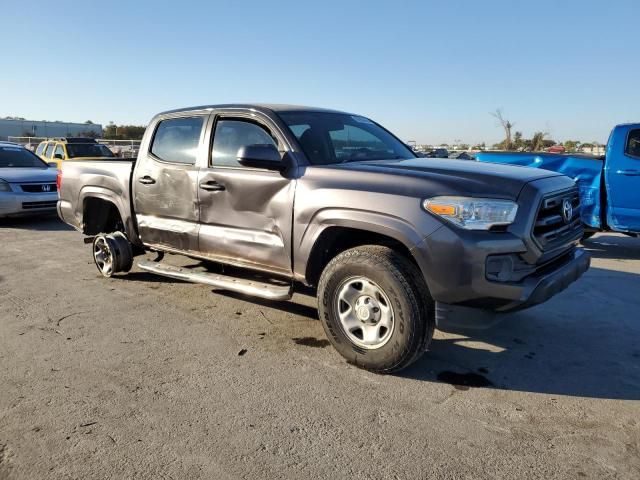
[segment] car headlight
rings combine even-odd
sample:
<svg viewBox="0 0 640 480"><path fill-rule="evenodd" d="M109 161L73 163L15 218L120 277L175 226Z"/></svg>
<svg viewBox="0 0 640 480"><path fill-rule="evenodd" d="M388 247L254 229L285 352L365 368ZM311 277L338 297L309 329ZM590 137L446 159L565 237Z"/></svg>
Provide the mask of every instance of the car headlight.
<svg viewBox="0 0 640 480"><path fill-rule="evenodd" d="M0 180L0 192L8 192L12 191L11 187L10 187L9 183L1 179Z"/></svg>
<svg viewBox="0 0 640 480"><path fill-rule="evenodd" d="M517 205L514 201L483 198L439 196L424 200L423 207L429 212L447 220L462 228L473 230L488 230L494 226L513 224L517 211Z"/></svg>

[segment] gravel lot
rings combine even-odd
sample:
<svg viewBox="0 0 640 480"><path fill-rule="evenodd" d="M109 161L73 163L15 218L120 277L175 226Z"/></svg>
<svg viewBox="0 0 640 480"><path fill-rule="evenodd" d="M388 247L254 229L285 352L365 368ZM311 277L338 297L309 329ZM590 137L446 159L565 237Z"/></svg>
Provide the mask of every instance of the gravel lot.
<svg viewBox="0 0 640 480"><path fill-rule="evenodd" d="M544 305L514 315L489 330L463 334L437 332L430 351L410 369L397 376L377 376L350 366L328 345L316 315L314 298L300 294L290 303L257 302L196 285L155 277L135 269L130 274L107 280L99 276L81 236L54 219L0 221L0 479L129 478L180 479L271 478L640 478L640 240L616 235L597 235L588 245L594 257L591 270L579 282ZM167 260L184 265L198 262L171 256Z"/></svg>

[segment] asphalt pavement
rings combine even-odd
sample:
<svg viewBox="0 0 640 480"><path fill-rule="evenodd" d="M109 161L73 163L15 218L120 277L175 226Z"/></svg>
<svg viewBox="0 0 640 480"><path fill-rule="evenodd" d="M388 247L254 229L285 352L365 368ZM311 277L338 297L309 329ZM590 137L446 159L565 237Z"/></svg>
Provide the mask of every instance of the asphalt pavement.
<svg viewBox="0 0 640 480"><path fill-rule="evenodd" d="M330 346L317 319L314 297L302 291L290 302L265 302L148 274L136 269L108 280L99 276L81 235L53 218L0 221L0 479L74 479L379 478L390 479L441 478L640 479L640 240L613 234L597 234L586 246L593 256L592 267L583 278L547 303L513 315L488 330L451 333L437 332L430 349L419 362L398 375L380 376L349 366ZM200 261L167 255L168 262L202 268Z"/></svg>

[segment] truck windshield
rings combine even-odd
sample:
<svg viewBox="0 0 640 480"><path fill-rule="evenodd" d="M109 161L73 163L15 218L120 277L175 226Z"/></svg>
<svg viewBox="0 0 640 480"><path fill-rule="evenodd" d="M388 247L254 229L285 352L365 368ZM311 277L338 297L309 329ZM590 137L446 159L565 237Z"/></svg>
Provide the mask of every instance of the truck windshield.
<svg viewBox="0 0 640 480"><path fill-rule="evenodd" d="M411 149L383 128L367 118L359 116L339 113L301 111L303 112L281 112L279 115L295 136L310 162L315 165L322 165L358 161L367 161L412 158L416 158Z"/></svg>
<svg viewBox="0 0 640 480"><path fill-rule="evenodd" d="M90 157L113 157L115 156L108 147L100 144L72 144L68 143L66 146L69 158Z"/></svg>
<svg viewBox="0 0 640 480"><path fill-rule="evenodd" d="M22 147L0 146L0 168L48 168L48 165L38 158L36 155Z"/></svg>

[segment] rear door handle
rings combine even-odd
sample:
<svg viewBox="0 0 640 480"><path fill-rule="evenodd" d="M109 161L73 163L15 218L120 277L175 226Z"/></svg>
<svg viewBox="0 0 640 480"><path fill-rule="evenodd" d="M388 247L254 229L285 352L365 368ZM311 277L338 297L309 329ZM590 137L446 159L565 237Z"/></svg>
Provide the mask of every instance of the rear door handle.
<svg viewBox="0 0 640 480"><path fill-rule="evenodd" d="M156 180L151 177L147 175L140 178L138 179L139 183L147 185L156 183Z"/></svg>
<svg viewBox="0 0 640 480"><path fill-rule="evenodd" d="M206 181L208 182L204 182L200 183L199 187L204 190L209 191L222 191L226 190L225 186L215 181Z"/></svg>
<svg viewBox="0 0 640 480"><path fill-rule="evenodd" d="M619 174L630 176L640 176L640 170L630 169L628 170L617 170L616 173Z"/></svg>

